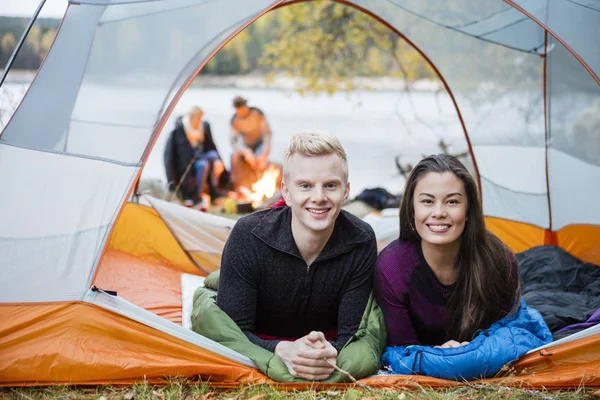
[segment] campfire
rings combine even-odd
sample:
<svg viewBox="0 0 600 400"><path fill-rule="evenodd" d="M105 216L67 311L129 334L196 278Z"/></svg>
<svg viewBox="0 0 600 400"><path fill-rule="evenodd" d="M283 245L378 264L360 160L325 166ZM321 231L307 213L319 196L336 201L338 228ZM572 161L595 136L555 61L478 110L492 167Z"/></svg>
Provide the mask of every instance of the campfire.
<svg viewBox="0 0 600 400"><path fill-rule="evenodd" d="M230 192L229 197L231 206L231 201L235 201L237 206L237 212L242 213L249 212L263 208L267 206L270 199L278 192L281 181L281 168L274 164L270 164L259 180L251 184L252 190L245 186L240 186L237 191Z"/></svg>
<svg viewBox="0 0 600 400"><path fill-rule="evenodd" d="M278 184L281 173L280 169L275 166L276 165L271 164L264 173L261 179L252 185L253 192L249 198L254 202L261 202L272 197L278 189Z"/></svg>

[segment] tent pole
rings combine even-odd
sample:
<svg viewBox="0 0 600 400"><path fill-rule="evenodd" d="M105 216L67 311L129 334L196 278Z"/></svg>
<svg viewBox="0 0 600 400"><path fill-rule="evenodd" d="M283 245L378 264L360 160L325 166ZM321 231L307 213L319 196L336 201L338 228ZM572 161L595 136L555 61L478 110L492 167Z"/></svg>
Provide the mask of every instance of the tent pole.
<svg viewBox="0 0 600 400"><path fill-rule="evenodd" d="M14 49L6 65L0 78L0 88L4 82L7 75L15 59L17 54L20 50L23 45L28 34L36 20L44 5L47 0L41 0L34 14L31 18L26 28Z"/></svg>

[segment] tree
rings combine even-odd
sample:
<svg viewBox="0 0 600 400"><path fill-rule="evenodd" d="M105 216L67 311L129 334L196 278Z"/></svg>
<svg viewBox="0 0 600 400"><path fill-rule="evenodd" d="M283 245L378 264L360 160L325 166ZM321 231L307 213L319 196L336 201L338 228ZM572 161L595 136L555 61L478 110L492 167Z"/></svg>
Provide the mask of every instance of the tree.
<svg viewBox="0 0 600 400"><path fill-rule="evenodd" d="M351 7L333 2L310 2L287 6L267 16L279 22L273 33L274 38L266 45L264 54L260 60L261 65L269 68L272 75L283 73L288 75L305 77L305 81L298 91L324 91L331 93L341 90L353 90L356 86L356 76L391 76L405 79L407 84L416 79L435 79L434 73L422 57L398 35L382 24L369 16Z"/></svg>
<svg viewBox="0 0 600 400"><path fill-rule="evenodd" d="M3 69L5 66L12 52L16 45L16 40L12 32L7 32L1 37L0 48L0 64Z"/></svg>

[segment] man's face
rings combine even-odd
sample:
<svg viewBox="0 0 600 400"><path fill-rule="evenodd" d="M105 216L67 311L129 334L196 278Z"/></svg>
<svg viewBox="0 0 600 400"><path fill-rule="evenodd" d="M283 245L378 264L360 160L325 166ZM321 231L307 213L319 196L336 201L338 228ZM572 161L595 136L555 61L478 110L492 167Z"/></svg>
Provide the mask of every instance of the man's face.
<svg viewBox="0 0 600 400"><path fill-rule="evenodd" d="M348 198L350 186L347 180L342 162L338 154L332 154L310 157L295 153L291 158L282 185L282 194L292 211L292 230L296 233L322 234L331 233L342 206Z"/></svg>
<svg viewBox="0 0 600 400"><path fill-rule="evenodd" d="M248 106L242 106L236 108L236 115L241 118L245 118L250 114L250 110Z"/></svg>
<svg viewBox="0 0 600 400"><path fill-rule="evenodd" d="M202 121L203 116L203 112L200 111L195 113L190 116L190 125L193 129L197 129L199 128Z"/></svg>

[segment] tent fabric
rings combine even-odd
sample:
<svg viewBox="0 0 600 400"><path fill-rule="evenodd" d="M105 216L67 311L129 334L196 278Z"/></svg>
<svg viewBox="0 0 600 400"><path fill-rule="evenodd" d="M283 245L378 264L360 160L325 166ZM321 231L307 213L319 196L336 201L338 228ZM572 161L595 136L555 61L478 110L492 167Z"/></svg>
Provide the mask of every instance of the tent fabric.
<svg viewBox="0 0 600 400"><path fill-rule="evenodd" d="M391 346L387 347L382 357L384 365L389 368L390 373L404 375L416 374L454 380L471 380L494 376L504 367L514 362L529 351L552 341L552 335L540 313L534 309L528 307L522 298L516 313L508 315L501 320L492 324L489 328L481 332L467 344L461 347L444 349L427 346Z"/></svg>
<svg viewBox="0 0 600 400"><path fill-rule="evenodd" d="M177 324L181 324L182 318L182 310L181 289L179 283L182 270L157 262L149 262L122 251L111 249L107 249L93 285L105 290L117 292L118 295L139 306Z"/></svg>
<svg viewBox="0 0 600 400"><path fill-rule="evenodd" d="M598 238L600 238L600 226L592 225L570 225L563 228L557 232L548 235L548 231L531 225L499 218L489 217L485 218L487 228L496 234L513 252L518 253L523 252L531 248L548 244L552 244L558 246L574 256L585 262L590 262L596 264L600 264L600 249L598 245Z"/></svg>
<svg viewBox="0 0 600 400"><path fill-rule="evenodd" d="M587 65L600 84L600 55L595 46L590 43L590 38L600 37L600 27L597 22L600 17L600 7L596 1L584 0L557 0L552 2L543 0L510 0L506 2L524 11L533 19L549 30L568 45Z"/></svg>
<svg viewBox="0 0 600 400"><path fill-rule="evenodd" d="M87 304L79 303L48 304L11 306L5 305L0 306L0 316L4 322L0 329L0 349L3 356L0 360L0 385L71 383L88 384L133 383L145 375L149 382L161 381L165 375L194 376L200 375L216 384L231 386L247 383L269 383L255 368L243 367L228 360L201 353L197 348L123 317ZM600 381L596 372L600 365L600 350L597 345L598 335L551 348L552 354L543 356L538 353L528 354L514 366L515 374L509 377L480 381L486 383L553 388L576 388L583 384L587 387L600 387ZM376 387L415 387L412 383L436 387L456 385L456 382L421 376L378 376L361 380L361 382ZM67 349L54 339L58 333L68 343L86 343L86 347L82 346ZM29 358L24 358L23 354L35 355L35 363ZM91 316L96 322L92 325L84 322ZM303 385L285 385L291 388L301 388ZM30 324L31 319L37 321L35 325ZM48 345L52 339L54 345Z"/></svg>
<svg viewBox="0 0 600 400"><path fill-rule="evenodd" d="M241 358L192 335L177 324L181 321L176 275L182 273L204 275L218 268L219 250L228 228L213 221L203 221L158 201L145 205L125 205L153 145L180 96L200 69L228 40L266 12L285 3L281 0L174 0L164 1L120 0L71 1L51 49L30 88L0 136L0 210L0 384L69 382L74 383L132 382L145 376L155 379L167 375L202 376L224 385L269 381ZM487 226L516 252L547 243L557 245L585 262L600 264L600 217L595 213L599 175L600 56L591 38L598 37L600 18L595 1L493 0L471 1L339 0L378 19L414 45L437 72L456 111L461 132L440 132L472 149L473 169L479 171ZM600 333L591 328L549 346L545 354L531 353L516 363L517 374L501 382L551 388L600 385ZM447 381L412 377L371 377L364 382L395 386L415 382L436 386L455 384ZM93 284L104 290L118 289L117 300L89 291ZM90 344L88 353L81 344Z"/></svg>
<svg viewBox="0 0 600 400"><path fill-rule="evenodd" d="M61 28L52 47L29 90L0 136L0 179L5 189L0 205L4 210L21 205L3 219L0 230L0 265L9 265L0 276L0 302L70 300L79 299L90 285L110 231L134 181L170 99L189 77L211 56L215 49L236 31L259 16L276 2L263 0L241 2L224 14L218 2L200 2L189 0L172 0L163 2L100 5L81 3L69 5ZM179 46L171 46L171 40L194 44L193 51L185 51ZM35 203L40 197L47 203L44 208ZM11 284L14 280L23 281L22 285ZM22 184L34 181L42 185Z"/></svg>
<svg viewBox="0 0 600 400"><path fill-rule="evenodd" d="M221 260L221 254L227 238L236 221L234 220L205 213L200 213L163 200L148 198L152 206L158 212L177 238L181 246L193 260L200 270L205 274L218 270Z"/></svg>
<svg viewBox="0 0 600 400"><path fill-rule="evenodd" d="M105 309L170 335L174 337L185 341L196 346L201 350L210 352L220 356L226 357L233 361L247 366L254 367L254 363L247 357L239 353L235 352L220 344L203 336L196 334L188 329L183 328L180 324L176 324L169 321L137 306L117 295L100 290L91 289L86 295L86 301Z"/></svg>
<svg viewBox="0 0 600 400"><path fill-rule="evenodd" d="M2 185L0 235L0 302L21 302L58 301L79 299L90 284L92 267L101 255L105 243L107 230L112 226L114 216L137 169L86 158L69 157L47 152L41 152L5 144L3 134L0 141L0 181Z"/></svg>
<svg viewBox="0 0 600 400"><path fill-rule="evenodd" d="M493 217L485 217L486 228L491 231L503 241L515 254L526 250L530 248L543 245L545 242L545 230L535 226L524 223ZM514 232L519 232L519 235L515 235Z"/></svg>
<svg viewBox="0 0 600 400"><path fill-rule="evenodd" d="M537 24L509 5L502 2L489 2L479 7L465 0L460 0L454 3L455 7L449 7L442 13L431 13L431 3L425 2L414 2L406 0L391 0L391 2L407 12L416 15L420 18L436 24L446 29L525 52L544 53L544 38L543 29Z"/></svg>
<svg viewBox="0 0 600 400"><path fill-rule="evenodd" d="M485 200L485 211L487 216L503 218L527 223L535 226L544 227L549 226L549 216L546 181L545 158L545 149L541 147L531 147L502 145L504 146L474 146L473 150L477 154L480 177L483 185L482 190L482 196Z"/></svg>
<svg viewBox="0 0 600 400"><path fill-rule="evenodd" d="M114 230L107 247L116 250L129 254L141 260L153 263L163 263L171 266L175 266L183 272L195 274L199 272L198 268L189 258L156 210L150 207L128 203L125 207L117 225Z"/></svg>
<svg viewBox="0 0 600 400"><path fill-rule="evenodd" d="M143 196L140 204L128 203L115 229L103 256L93 284L105 290L116 291L120 296L145 309L176 323L181 324L182 312L180 278L181 274L206 275L206 272L218 267L223 244L227 235L235 221L203 213L163 201ZM210 241L201 242L212 237L213 248ZM188 251L181 246L188 245Z"/></svg>
<svg viewBox="0 0 600 400"><path fill-rule="evenodd" d="M600 249L598 245L598 238L600 238L600 226L594 225L569 225L556 233L555 244L571 254L585 262L591 262L600 266Z"/></svg>
<svg viewBox="0 0 600 400"><path fill-rule="evenodd" d="M28 305L0 306L1 327L0 334L0 384L45 383L93 383L132 382L145 376L150 380L162 380L166 376L201 376L221 381L252 382L260 376L255 369L230 360L153 328L87 303L76 302Z"/></svg>

